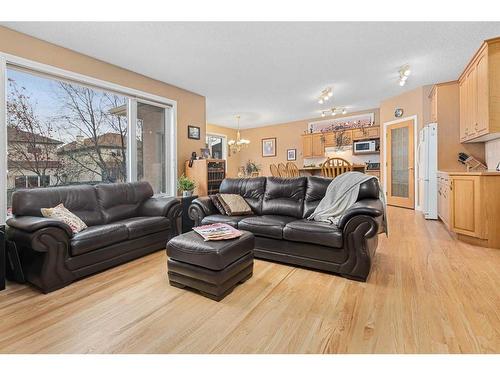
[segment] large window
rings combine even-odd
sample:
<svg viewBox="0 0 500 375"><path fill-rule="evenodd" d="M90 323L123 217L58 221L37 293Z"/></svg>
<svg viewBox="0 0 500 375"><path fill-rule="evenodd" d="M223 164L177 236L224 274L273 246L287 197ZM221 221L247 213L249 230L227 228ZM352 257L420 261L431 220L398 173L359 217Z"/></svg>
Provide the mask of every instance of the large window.
<svg viewBox="0 0 500 375"><path fill-rule="evenodd" d="M165 160L165 109L161 107L139 102L137 106L137 176L138 180L144 180L150 182L155 193L164 193L166 189Z"/></svg>
<svg viewBox="0 0 500 375"><path fill-rule="evenodd" d="M8 207L12 192L19 187L31 188L77 184L91 184L105 182L123 182L127 180L126 158L127 132L128 122L126 116L116 114L118 109L126 106L127 98L123 96L72 83L65 82L13 69L7 69L7 158L8 170L7 181Z"/></svg>
<svg viewBox="0 0 500 375"><path fill-rule="evenodd" d="M58 186L77 184L93 184L145 180L151 183L156 193L173 193L175 184L175 113L169 105L152 102L147 104L134 96L100 88L92 84L81 84L71 80L62 80L53 76L5 65L0 67L0 76L5 81L6 95L0 104L6 109L7 189L7 209L11 207L11 195L16 189ZM137 142L128 142L129 133ZM129 113L134 113L133 121L129 121Z"/></svg>

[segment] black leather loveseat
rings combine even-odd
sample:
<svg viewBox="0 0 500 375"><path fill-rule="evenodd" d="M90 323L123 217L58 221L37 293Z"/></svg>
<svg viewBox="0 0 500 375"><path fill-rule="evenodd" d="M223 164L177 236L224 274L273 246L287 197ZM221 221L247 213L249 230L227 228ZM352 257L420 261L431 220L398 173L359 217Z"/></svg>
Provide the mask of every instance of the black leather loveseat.
<svg viewBox="0 0 500 375"><path fill-rule="evenodd" d="M376 178L361 184L357 202L347 210L339 222L338 227L327 223L311 221L306 219L314 210L322 199L331 180L323 177L308 177L290 178L260 177L248 179L225 179L220 186L220 193L240 194L251 207L254 215L248 216L228 216L219 214L209 197L202 197L195 199L189 208L189 215L197 225L224 222L240 229L252 232L255 236L255 246L254 255L259 258L283 262L340 274L348 278L363 281L367 279L378 241L378 235L383 229L383 204L379 198L379 186Z"/></svg>
<svg viewBox="0 0 500 375"><path fill-rule="evenodd" d="M174 198L153 198L153 191L148 182L103 184L94 186L86 185L19 190L12 194L12 210L14 217L7 220L7 238L15 243L18 249L23 270L26 280L46 293L60 288L78 279L164 248L166 241L177 234L177 224L181 211L180 202ZM60 203L82 219L89 227L74 235L69 226L58 220L41 217L40 208L54 207Z"/></svg>

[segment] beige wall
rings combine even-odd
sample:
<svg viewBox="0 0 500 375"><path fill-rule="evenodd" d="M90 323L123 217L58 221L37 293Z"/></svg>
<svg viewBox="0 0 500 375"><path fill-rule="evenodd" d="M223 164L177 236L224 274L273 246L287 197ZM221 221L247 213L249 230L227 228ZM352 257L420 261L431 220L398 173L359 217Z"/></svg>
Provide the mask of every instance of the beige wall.
<svg viewBox="0 0 500 375"><path fill-rule="evenodd" d="M177 101L177 129L178 171L180 175L184 170L184 161L190 158L191 152L195 151L199 154L201 149L205 144L205 126L206 122L205 97L191 92L133 72L73 51L0 26L0 51L70 71L146 92L171 99ZM187 138L187 125L193 125L201 127L201 135L200 140L191 140Z"/></svg>
<svg viewBox="0 0 500 375"><path fill-rule="evenodd" d="M484 143L474 143L464 144L460 143L460 130L459 85L457 81L438 85L437 104L438 110L437 114L438 132L438 169L442 171L451 171L455 170L466 171L466 166L458 162L458 153L463 152L473 156L482 161L485 161L485 147ZM430 98L424 98L424 108L430 108Z"/></svg>
<svg viewBox="0 0 500 375"><path fill-rule="evenodd" d="M270 176L270 164L287 163L287 149L297 149L297 159L295 162L299 168L303 166L302 134L307 130L308 123L312 121L322 120L324 118L314 118L286 123L270 125L268 126L241 130L241 136L251 141L248 148L240 153L240 163L243 164L248 160L252 160L262 167L261 175ZM277 137L277 157L262 157L262 147L261 142L263 138ZM375 123L377 126L380 122L380 115L378 109L369 109L364 111L349 113L347 116L373 112L375 115Z"/></svg>
<svg viewBox="0 0 500 375"><path fill-rule="evenodd" d="M240 159L240 153L231 154L228 149L227 155L228 157L226 162L227 164L226 168L227 172L226 173L227 177L236 177L237 175L238 168L241 164ZM236 133L237 133L236 129L228 128L213 124L207 124L206 131L213 134L224 135L226 136L228 141L231 139L236 139Z"/></svg>

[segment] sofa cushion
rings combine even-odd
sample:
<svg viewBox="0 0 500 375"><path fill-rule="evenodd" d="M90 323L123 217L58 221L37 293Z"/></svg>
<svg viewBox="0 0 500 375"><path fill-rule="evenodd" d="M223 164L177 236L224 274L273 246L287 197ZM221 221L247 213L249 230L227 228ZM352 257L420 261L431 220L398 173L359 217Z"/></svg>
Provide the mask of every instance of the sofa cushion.
<svg viewBox="0 0 500 375"><path fill-rule="evenodd" d="M296 220L294 217L287 216L269 215L264 215L262 216L247 217L238 222L238 229L249 231L253 233L254 235L278 239L283 239L283 229L287 223Z"/></svg>
<svg viewBox="0 0 500 375"><path fill-rule="evenodd" d="M206 216L202 219L201 224L205 225L217 223L224 223L232 226L236 228L238 227L238 223L242 220L250 217L249 215L241 216L230 216L218 214L213 214L215 215L210 215Z"/></svg>
<svg viewBox="0 0 500 375"><path fill-rule="evenodd" d="M62 221L70 227L73 233L78 233L88 227L78 216L74 214L70 211L61 203L55 207L49 208L41 208L40 210L43 217Z"/></svg>
<svg viewBox="0 0 500 375"><path fill-rule="evenodd" d="M256 215L262 214L262 202L264 195L266 181L266 177L259 177L255 178L227 178L223 180L219 188L219 193L230 194L237 194L243 197Z"/></svg>
<svg viewBox="0 0 500 375"><path fill-rule="evenodd" d="M253 214L253 213L250 207L243 197L237 194L222 194L218 193L217 196L220 202L224 209L225 213L229 216L236 216L249 215Z"/></svg>
<svg viewBox="0 0 500 375"><path fill-rule="evenodd" d="M332 180L331 178L327 178L318 176L311 176L307 178L307 185L305 195L304 203L303 218L309 217L314 211L324 196L327 189Z"/></svg>
<svg viewBox="0 0 500 375"><path fill-rule="evenodd" d="M94 187L89 185L75 185L71 186L26 189L22 189L15 191L12 195L12 214L18 216L33 216L42 217L40 209L46 207L54 207L62 203L70 211L84 221L87 226L103 224L103 219L102 214L98 206L97 195Z"/></svg>
<svg viewBox="0 0 500 375"><path fill-rule="evenodd" d="M128 230L123 224L105 224L103 225L98 225L90 227L74 235L71 241L71 255L76 256L90 252L94 250L108 246L118 242L124 241L128 239Z"/></svg>
<svg viewBox="0 0 500 375"><path fill-rule="evenodd" d="M265 215L274 215L291 216L297 218L302 218L304 195L305 197L306 183L306 177L290 178L285 178L267 177L266 186L262 208L262 213Z"/></svg>
<svg viewBox="0 0 500 375"><path fill-rule="evenodd" d="M283 230L283 238L291 241L315 244L336 248L342 248L343 244L342 231L337 226L324 222L311 221L309 220L304 219L293 221L287 224Z"/></svg>
<svg viewBox="0 0 500 375"><path fill-rule="evenodd" d="M221 215L226 215L226 212L217 194L212 194L214 195L210 195L209 197L213 204Z"/></svg>
<svg viewBox="0 0 500 375"><path fill-rule="evenodd" d="M170 220L164 217L159 217L154 216L150 217L135 217L118 221L112 224L122 224L127 228L128 232L128 239L133 239L141 237L147 235L163 231L167 231L171 226Z"/></svg>
<svg viewBox="0 0 500 375"><path fill-rule="evenodd" d="M97 198L103 213L104 222L108 223L136 216L139 206L146 200L153 196L153 191L151 185L147 182L136 182L132 183L101 184L96 185Z"/></svg>

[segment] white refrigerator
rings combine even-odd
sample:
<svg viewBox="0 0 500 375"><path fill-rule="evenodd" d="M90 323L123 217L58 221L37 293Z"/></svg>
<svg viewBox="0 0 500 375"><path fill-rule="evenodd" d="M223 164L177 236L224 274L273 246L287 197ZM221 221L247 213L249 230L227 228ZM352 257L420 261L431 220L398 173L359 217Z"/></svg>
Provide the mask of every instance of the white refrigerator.
<svg viewBox="0 0 500 375"><path fill-rule="evenodd" d="M418 156L417 173L419 194L418 199L425 218L428 219L438 219L437 206L438 202L437 165L438 146L437 137L438 127L436 123L431 123L419 131Z"/></svg>

